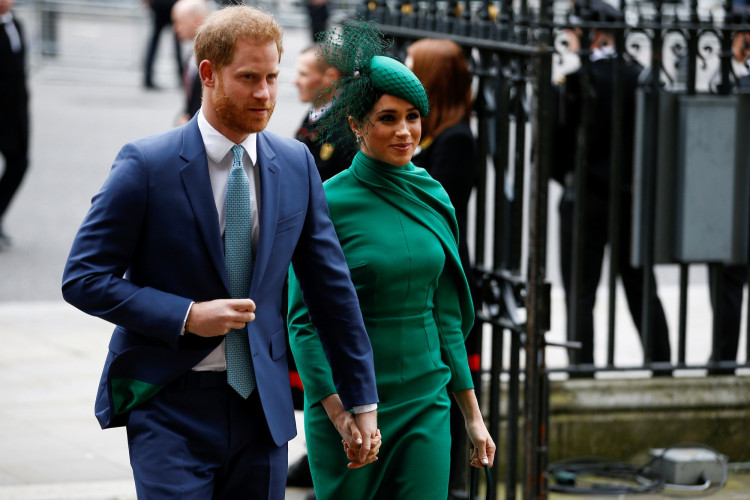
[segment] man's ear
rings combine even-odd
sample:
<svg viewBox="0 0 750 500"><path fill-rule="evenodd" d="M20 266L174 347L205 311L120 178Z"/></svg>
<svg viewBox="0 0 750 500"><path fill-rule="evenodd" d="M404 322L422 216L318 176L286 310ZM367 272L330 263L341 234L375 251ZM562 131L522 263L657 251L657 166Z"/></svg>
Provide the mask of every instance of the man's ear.
<svg viewBox="0 0 750 500"><path fill-rule="evenodd" d="M204 87L214 87L215 85L216 74L215 73L214 68L211 62L207 60L202 60L199 66L199 74Z"/></svg>
<svg viewBox="0 0 750 500"><path fill-rule="evenodd" d="M330 67L325 70L324 74L325 88L329 86L341 77L341 73L334 67Z"/></svg>

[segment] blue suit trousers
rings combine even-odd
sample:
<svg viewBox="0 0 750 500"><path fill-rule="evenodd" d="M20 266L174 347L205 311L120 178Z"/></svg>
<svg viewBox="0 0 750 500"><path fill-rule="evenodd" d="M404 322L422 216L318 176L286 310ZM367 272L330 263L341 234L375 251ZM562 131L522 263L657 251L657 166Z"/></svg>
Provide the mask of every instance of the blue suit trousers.
<svg viewBox="0 0 750 500"><path fill-rule="evenodd" d="M262 410L257 391L253 392L247 400L242 399L226 382L226 372L200 372L190 371L145 403L132 411L127 426L128 440L138 499L249 499L280 500L284 498L287 466L287 444L277 447L272 438Z"/></svg>

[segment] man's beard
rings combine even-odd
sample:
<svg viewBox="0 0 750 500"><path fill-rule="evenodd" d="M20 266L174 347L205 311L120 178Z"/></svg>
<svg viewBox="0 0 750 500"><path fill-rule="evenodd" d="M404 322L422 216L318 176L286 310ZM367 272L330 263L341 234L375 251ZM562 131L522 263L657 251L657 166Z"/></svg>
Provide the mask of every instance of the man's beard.
<svg viewBox="0 0 750 500"><path fill-rule="evenodd" d="M272 114L275 107L275 101L268 101L264 105L259 102L245 103L239 103L231 98L226 92L222 80L219 79L217 85L213 101L216 114L224 123L228 127L238 132L245 133L257 133L264 130ZM265 107L269 112L262 116L251 113L246 108L254 108Z"/></svg>

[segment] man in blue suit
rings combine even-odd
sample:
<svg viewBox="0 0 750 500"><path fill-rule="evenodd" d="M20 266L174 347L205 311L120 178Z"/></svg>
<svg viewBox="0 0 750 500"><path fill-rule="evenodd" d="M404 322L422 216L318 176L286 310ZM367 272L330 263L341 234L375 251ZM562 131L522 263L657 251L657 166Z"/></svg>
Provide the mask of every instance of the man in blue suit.
<svg viewBox="0 0 750 500"><path fill-rule="evenodd" d="M336 379L338 393L347 411L329 415L354 455L350 468L373 462L378 450L376 411L377 396L371 350L348 269L328 214L322 185L313 159L304 144L263 131L275 107L282 32L272 17L248 6L234 6L212 13L202 25L194 45L203 87L202 110L187 125L124 145L75 238L63 275L63 296L79 309L115 324L94 409L102 428L126 425L132 466L139 498L281 499L284 495L288 442L296 432L287 368L285 332L280 311L282 289L290 262L298 278ZM230 172L245 170L249 193L244 201L251 213L246 248L251 249L249 294L232 298L229 288L238 267L225 262L224 235L235 205L225 203ZM249 397L228 383L228 362L237 359L229 347L231 335L238 331L248 353L242 361L249 367Z"/></svg>

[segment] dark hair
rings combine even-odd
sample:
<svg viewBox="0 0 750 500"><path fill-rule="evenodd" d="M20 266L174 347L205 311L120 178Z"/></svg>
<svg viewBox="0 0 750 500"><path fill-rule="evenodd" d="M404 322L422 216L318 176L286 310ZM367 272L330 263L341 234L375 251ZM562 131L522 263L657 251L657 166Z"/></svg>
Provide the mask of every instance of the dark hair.
<svg viewBox="0 0 750 500"><path fill-rule="evenodd" d="M429 98L430 114L423 119L422 138L434 137L445 129L470 117L472 105L471 84L472 76L461 48L453 41L445 39L424 38L415 42L407 48L407 54L412 58L412 70L422 83L426 90Z"/></svg>

